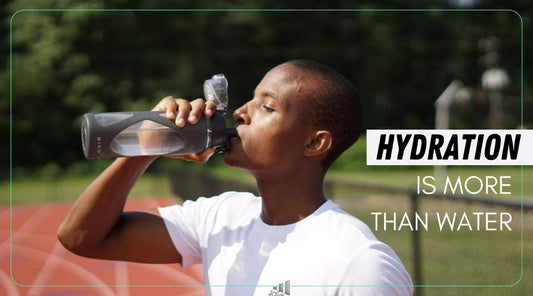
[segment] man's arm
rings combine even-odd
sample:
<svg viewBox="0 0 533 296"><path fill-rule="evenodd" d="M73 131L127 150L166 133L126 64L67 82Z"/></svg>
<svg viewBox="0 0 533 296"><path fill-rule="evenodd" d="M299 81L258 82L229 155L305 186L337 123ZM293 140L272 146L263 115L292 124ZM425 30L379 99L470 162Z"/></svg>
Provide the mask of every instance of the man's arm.
<svg viewBox="0 0 533 296"><path fill-rule="evenodd" d="M164 263L176 262L181 264L181 256L175 248L157 209L150 209L132 212L123 212L125 202L130 191L138 179L156 158L148 157L118 158L101 174L95 179L79 197L58 230L58 239L65 247L78 255L95 258L141 262ZM205 103L201 99L190 103L183 100L176 100L168 96L160 102L153 110L166 111L168 119L175 119L178 126L183 126L187 122L194 125L202 115L211 116L214 112L215 108L214 104ZM205 162L213 153L213 149L209 149L200 154L178 157L192 161Z"/></svg>
<svg viewBox="0 0 533 296"><path fill-rule="evenodd" d="M83 256L96 258L145 262L181 262L181 257L172 244L163 223L156 210L123 213L124 205L129 192L137 180L155 158L147 157L139 157L135 158L119 158L97 178L91 184L82 194L73 206L68 215L58 230L58 238L65 247L75 253Z"/></svg>

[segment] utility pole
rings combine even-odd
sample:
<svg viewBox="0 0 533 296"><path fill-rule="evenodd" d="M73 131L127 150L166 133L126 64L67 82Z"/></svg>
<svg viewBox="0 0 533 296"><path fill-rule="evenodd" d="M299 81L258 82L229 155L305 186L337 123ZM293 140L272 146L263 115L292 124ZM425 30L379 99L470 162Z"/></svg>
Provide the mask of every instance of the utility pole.
<svg viewBox="0 0 533 296"><path fill-rule="evenodd" d="M463 87L463 83L458 80L453 80L450 84L442 93L439 97L434 103L436 112L435 123L435 129L449 129L449 121L450 107L456 97L457 92ZM439 190L444 189L444 180L447 173L447 166L437 165L434 168L434 176L437 181L436 185Z"/></svg>

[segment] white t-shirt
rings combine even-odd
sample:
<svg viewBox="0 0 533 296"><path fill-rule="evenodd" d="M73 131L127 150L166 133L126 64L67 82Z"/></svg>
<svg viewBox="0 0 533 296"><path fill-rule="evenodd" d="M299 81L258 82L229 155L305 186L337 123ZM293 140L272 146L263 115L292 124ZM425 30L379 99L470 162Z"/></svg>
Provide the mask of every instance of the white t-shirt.
<svg viewBox="0 0 533 296"><path fill-rule="evenodd" d="M262 199L249 193L227 192L213 198L200 198L196 201L186 201L183 206L175 205L159 209L174 245L182 256L184 267L197 263L203 264L207 295L251 295L258 296L307 295L412 295L412 282L401 261L390 247L378 240L366 224L342 210L333 202L329 200L308 217L293 224L278 226L265 224L261 218Z"/></svg>

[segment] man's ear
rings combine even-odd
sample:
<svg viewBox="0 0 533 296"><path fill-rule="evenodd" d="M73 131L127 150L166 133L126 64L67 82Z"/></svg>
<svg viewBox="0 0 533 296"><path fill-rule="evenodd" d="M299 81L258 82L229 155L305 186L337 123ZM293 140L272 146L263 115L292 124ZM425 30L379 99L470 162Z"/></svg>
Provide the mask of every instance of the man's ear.
<svg viewBox="0 0 533 296"><path fill-rule="evenodd" d="M319 130L314 133L311 137L309 137L303 151L304 155L309 157L312 156L317 156L321 154L326 153L331 148L333 139L331 133L328 131L323 130Z"/></svg>

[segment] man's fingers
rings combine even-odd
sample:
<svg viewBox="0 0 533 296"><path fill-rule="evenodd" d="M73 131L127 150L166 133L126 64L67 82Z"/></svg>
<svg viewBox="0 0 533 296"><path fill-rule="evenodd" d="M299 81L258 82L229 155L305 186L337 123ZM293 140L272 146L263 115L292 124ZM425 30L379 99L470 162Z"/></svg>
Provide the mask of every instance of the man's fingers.
<svg viewBox="0 0 533 296"><path fill-rule="evenodd" d="M189 114L192 108L191 104L187 101L183 99L175 99L176 103L178 106L178 113L176 117L175 122L178 127L184 127L186 123L189 116Z"/></svg>
<svg viewBox="0 0 533 296"><path fill-rule="evenodd" d="M161 111L166 112L166 117L171 120L175 120L177 112L176 111L178 107L175 97L169 96L161 100L152 110L153 111Z"/></svg>
<svg viewBox="0 0 533 296"><path fill-rule="evenodd" d="M210 117L216 112L216 105L214 101L210 100L209 99L206 103L205 101L205 108L204 115L209 118Z"/></svg>
<svg viewBox="0 0 533 296"><path fill-rule="evenodd" d="M160 103L152 110L166 112L166 117L171 120L174 120L176 125L179 127L184 127L187 123L196 125L202 116L211 117L215 113L216 109L215 103L211 101L205 102L203 99L199 98L191 102L180 98L174 98L170 96L160 101Z"/></svg>
<svg viewBox="0 0 533 296"><path fill-rule="evenodd" d="M188 123L192 124L196 124L199 120L204 112L205 104L204 100L199 98L195 100L190 103L192 107L188 117Z"/></svg>

